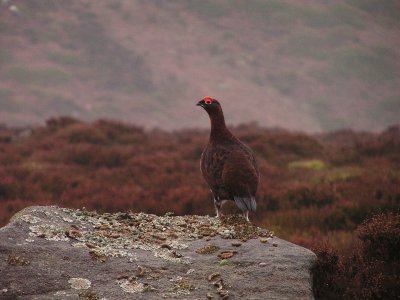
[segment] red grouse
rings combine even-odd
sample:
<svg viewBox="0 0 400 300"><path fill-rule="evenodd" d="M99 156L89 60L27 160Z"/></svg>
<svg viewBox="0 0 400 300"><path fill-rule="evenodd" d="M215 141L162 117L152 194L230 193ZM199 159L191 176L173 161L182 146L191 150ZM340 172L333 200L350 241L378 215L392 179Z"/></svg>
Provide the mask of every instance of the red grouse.
<svg viewBox="0 0 400 300"><path fill-rule="evenodd" d="M225 200L231 200L235 202L239 209L243 212L244 216L247 220L249 211L255 212L256 208L256 204L255 195L259 180L259 172L255 158L252 150L233 135L226 127L222 107L218 101L210 97L206 97L197 103L197 105L203 107L209 115L211 122L211 129L209 141L201 156L200 167L204 178L213 193L217 217L222 215L221 211L222 205Z"/></svg>

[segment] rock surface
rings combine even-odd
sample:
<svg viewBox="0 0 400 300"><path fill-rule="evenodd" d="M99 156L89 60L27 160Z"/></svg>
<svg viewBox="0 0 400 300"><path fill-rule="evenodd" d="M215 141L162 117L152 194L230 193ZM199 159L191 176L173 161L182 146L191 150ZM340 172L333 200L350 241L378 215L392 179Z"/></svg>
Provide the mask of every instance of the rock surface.
<svg viewBox="0 0 400 300"><path fill-rule="evenodd" d="M16 214L8 225L0 229L0 299L173 299L312 299L311 268L316 258L311 251L275 237L271 232L248 224L239 216L227 216L221 220L206 216L160 216L128 213L106 214L48 206L27 208Z"/></svg>

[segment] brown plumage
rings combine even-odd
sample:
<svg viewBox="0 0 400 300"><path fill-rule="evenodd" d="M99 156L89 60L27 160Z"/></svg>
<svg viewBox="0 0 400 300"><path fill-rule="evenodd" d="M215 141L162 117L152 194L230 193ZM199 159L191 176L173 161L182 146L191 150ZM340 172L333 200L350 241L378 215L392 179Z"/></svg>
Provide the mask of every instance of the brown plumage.
<svg viewBox="0 0 400 300"><path fill-rule="evenodd" d="M230 200L234 201L248 221L248 211L256 211L256 204L255 195L259 180L259 173L256 161L252 150L233 135L226 127L223 112L220 103L216 100L210 97L206 97L197 103L197 105L203 107L209 115L211 122L211 129L209 141L201 156L200 167L204 178L213 193L217 216L221 216L221 211L222 205L225 200Z"/></svg>

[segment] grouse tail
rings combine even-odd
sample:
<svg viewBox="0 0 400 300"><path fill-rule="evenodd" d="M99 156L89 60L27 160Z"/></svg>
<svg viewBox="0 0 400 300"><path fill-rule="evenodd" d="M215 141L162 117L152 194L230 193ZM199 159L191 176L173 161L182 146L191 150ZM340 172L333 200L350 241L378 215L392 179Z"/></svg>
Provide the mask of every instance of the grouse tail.
<svg viewBox="0 0 400 300"><path fill-rule="evenodd" d="M255 212L256 210L256 202L255 197L238 197L234 196L234 200L239 209L244 212L248 211L252 212Z"/></svg>

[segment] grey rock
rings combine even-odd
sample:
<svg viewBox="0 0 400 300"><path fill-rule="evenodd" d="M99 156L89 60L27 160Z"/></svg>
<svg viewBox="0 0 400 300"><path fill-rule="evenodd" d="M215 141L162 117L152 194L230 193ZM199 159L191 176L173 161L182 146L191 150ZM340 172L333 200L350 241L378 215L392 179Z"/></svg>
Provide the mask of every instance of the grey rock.
<svg viewBox="0 0 400 300"><path fill-rule="evenodd" d="M213 217L203 216L161 216L127 213L105 214L48 206L37 206L24 209L13 217L9 224L0 229L0 299L173 299L254 299L313 299L311 269L317 257L311 251L278 238L266 230L239 222L237 226L223 222ZM232 251L233 256L227 259L217 257L223 251ZM238 248L231 245L239 241L242 245ZM261 244L261 238L269 241Z"/></svg>

